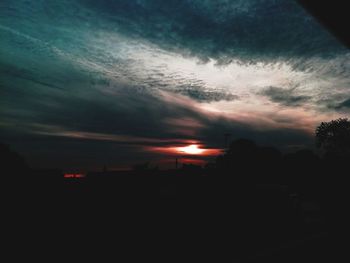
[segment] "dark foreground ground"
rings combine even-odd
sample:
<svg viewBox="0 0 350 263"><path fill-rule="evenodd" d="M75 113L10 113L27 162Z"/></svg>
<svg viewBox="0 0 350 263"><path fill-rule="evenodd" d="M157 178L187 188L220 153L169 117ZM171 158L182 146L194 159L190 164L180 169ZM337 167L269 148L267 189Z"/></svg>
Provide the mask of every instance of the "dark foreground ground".
<svg viewBox="0 0 350 263"><path fill-rule="evenodd" d="M89 257L91 252L97 252L99 261L104 257L111 257L118 262L125 262L125 256L132 262L146 261L167 262L339 262L343 250L334 234L339 231L340 218L339 209L344 209L342 201L331 186L314 191L280 183L266 183L235 180L222 176L195 174L185 175L186 171L105 173L88 174L82 178L65 178L63 174L57 171L44 172L32 171L29 176L19 176L9 184L4 184L5 200L10 200L10 210L15 216L16 231L30 231L28 243L33 242L31 237L39 235L37 227L46 229L40 241L49 240L62 238L58 256L68 250L75 252L77 247L83 244L84 250L78 255Z"/></svg>

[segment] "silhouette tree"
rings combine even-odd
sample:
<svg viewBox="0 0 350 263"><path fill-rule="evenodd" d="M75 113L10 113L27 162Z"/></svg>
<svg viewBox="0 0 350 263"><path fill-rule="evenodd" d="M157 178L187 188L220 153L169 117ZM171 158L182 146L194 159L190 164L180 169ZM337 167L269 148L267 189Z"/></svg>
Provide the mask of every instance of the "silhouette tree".
<svg viewBox="0 0 350 263"><path fill-rule="evenodd" d="M333 120L329 122L322 122L316 129L316 146L325 152L327 158L341 158L341 159L350 157L350 121L346 118L338 118L340 119Z"/></svg>
<svg viewBox="0 0 350 263"><path fill-rule="evenodd" d="M248 183L252 184L257 183L277 183L281 180L281 176L279 176L281 170L282 154L276 149L272 147L265 147L257 145L254 141L246 139L239 139L231 142L229 147L223 155L217 157L216 162L216 167L218 174L231 178L225 180L235 180L236 185L244 183Z"/></svg>
<svg viewBox="0 0 350 263"><path fill-rule="evenodd" d="M219 168L223 169L227 171L238 171L238 169L243 169L247 168L247 169L251 168L250 164L253 162L256 162L258 154L258 146L253 141L246 139L237 139L239 140L232 141L229 146L224 155L218 157L216 161Z"/></svg>

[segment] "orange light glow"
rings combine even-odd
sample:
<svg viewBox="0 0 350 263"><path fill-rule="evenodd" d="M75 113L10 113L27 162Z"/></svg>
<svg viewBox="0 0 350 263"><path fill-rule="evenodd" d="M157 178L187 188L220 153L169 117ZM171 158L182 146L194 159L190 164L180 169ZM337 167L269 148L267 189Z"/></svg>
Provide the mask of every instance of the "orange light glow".
<svg viewBox="0 0 350 263"><path fill-rule="evenodd" d="M199 145L194 144L184 147L179 147L178 146L177 151L188 154L195 155L200 155L204 153L205 151L205 149L202 149L197 146Z"/></svg>

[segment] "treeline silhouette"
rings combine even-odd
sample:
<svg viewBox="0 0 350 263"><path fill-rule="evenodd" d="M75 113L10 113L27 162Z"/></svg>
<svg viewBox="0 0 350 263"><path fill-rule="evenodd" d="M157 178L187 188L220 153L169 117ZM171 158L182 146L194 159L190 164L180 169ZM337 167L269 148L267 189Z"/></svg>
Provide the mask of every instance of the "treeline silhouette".
<svg viewBox="0 0 350 263"><path fill-rule="evenodd" d="M232 141L226 151L204 167L184 164L181 168L164 171L153 168L147 164L135 166L132 171L116 172L105 169L100 172L88 173L85 178L65 178L60 170L35 171L29 168L22 157L10 150L8 146L0 144L3 175L3 181L9 180L12 187L8 188L10 197L19 199L22 195L26 201L31 203L40 202L43 198L68 203L73 202L77 206L90 206L94 203L108 204L109 209L115 209L118 215L129 213L144 219L146 214L161 215L163 222L172 222L178 226L174 232L170 231L169 235L191 235L192 241L186 240L182 242L195 242L202 247L202 257L218 260L226 257L234 248L235 258L243 261L261 262L264 258L270 262L280 262L287 253L292 260L288 262L300 261L301 254L306 253L308 259L312 262L316 260L334 259L334 254L330 252L329 234L335 229L347 204L348 187L345 180L348 175L348 161L350 161L350 122L346 119L339 119L321 124L316 128L316 144L320 151L318 155L307 149L285 154L272 147L259 146L251 140L241 139ZM272 247L274 252L267 253ZM280 244L287 244L283 249Z"/></svg>

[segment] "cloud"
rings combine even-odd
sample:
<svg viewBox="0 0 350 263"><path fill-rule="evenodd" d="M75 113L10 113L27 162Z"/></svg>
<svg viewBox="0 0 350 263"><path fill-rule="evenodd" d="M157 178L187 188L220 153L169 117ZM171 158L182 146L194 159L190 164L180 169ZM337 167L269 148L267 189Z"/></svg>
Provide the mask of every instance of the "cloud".
<svg viewBox="0 0 350 263"><path fill-rule="evenodd" d="M263 1L252 0L248 1L228 1L224 0L212 1L188 1L184 0L168 1L157 0L145 1L83 1L85 5L104 14L114 23L118 31L131 36L145 39L167 50L177 50L185 54L195 55L206 61L210 58L215 58L225 63L234 57L244 60L254 60L278 56L289 57L295 56L308 57L316 55L331 56L339 52L345 52L344 48L294 1L284 0L276 2L267 0Z"/></svg>
<svg viewBox="0 0 350 263"><path fill-rule="evenodd" d="M177 89L173 92L178 93L182 95L187 96L197 101L202 102L220 101L223 100L227 101L231 101L239 99L239 97L238 96L225 91L218 91L214 90L212 91L208 90L208 91L203 90L200 88L195 88L197 89L192 88L188 89L189 88L185 88L183 89Z"/></svg>
<svg viewBox="0 0 350 263"><path fill-rule="evenodd" d="M268 87L259 94L269 97L271 101L278 103L282 105L294 107L302 105L309 101L312 98L309 96L301 95L297 95L295 91L295 89L285 89L277 87Z"/></svg>
<svg viewBox="0 0 350 263"><path fill-rule="evenodd" d="M21 0L15 1L5 0L0 3L0 94L1 140L7 141L25 153L34 164L46 159L52 166L83 164L99 165L105 161L126 165L134 158L140 160L159 160L165 156L146 150L155 147L165 147L194 141L210 148L220 148L224 143L223 133L232 132L233 138L246 137L278 146L309 144L312 140L312 132L316 123L333 117L332 112L347 108L349 103L343 99L349 92L350 82L349 77L350 53L293 1L221 0L176 0L172 1L156 0L89 0L61 1L45 0L29 1Z"/></svg>

